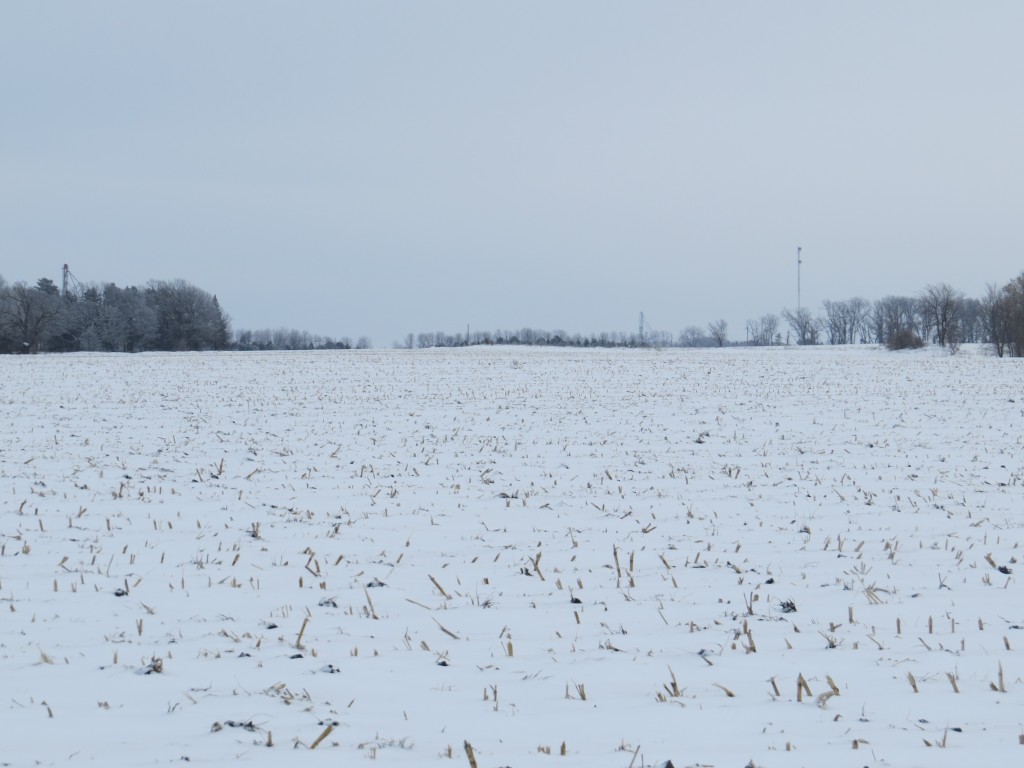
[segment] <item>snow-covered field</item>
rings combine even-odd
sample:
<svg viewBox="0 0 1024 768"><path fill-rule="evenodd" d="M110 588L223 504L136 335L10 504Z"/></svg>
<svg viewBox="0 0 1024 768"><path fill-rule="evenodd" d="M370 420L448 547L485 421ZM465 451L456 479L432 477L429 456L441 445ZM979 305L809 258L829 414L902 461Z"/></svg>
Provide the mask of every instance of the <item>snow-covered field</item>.
<svg viewBox="0 0 1024 768"><path fill-rule="evenodd" d="M133 766L178 763L265 765L470 765L467 743L479 768L506 766L810 766L961 766L968 759L1006 767L1024 759L1024 611L1019 584L1024 498L1022 363L977 352L893 354L869 348L672 351L477 349L451 351L8 357L0 358L0 764Z"/></svg>

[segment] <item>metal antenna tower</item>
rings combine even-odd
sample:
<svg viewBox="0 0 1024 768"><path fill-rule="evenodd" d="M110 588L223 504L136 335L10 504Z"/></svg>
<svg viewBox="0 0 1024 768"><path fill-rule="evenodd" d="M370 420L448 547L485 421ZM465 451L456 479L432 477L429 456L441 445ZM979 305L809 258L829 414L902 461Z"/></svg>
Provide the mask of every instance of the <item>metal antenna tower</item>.
<svg viewBox="0 0 1024 768"><path fill-rule="evenodd" d="M62 297L67 298L70 296L69 291L74 287L77 291L82 291L82 285L70 270L69 265L65 263L62 269Z"/></svg>
<svg viewBox="0 0 1024 768"><path fill-rule="evenodd" d="M799 246L797 249L797 314L799 317L801 305L801 284L800 271L802 262L801 255L802 250Z"/></svg>
<svg viewBox="0 0 1024 768"><path fill-rule="evenodd" d="M639 326L639 337L640 347L644 346L644 313L640 311Z"/></svg>

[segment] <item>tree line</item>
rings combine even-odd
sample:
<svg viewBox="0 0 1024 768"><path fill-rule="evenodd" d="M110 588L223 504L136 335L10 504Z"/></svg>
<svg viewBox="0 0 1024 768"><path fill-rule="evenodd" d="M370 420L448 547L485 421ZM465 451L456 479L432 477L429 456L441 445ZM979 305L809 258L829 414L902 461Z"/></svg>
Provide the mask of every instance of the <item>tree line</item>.
<svg viewBox="0 0 1024 768"><path fill-rule="evenodd" d="M233 348L242 351L300 350L359 349L372 349L372 341L366 336L359 337L354 343L350 337L335 338L289 328L283 328L254 330L242 329L237 331Z"/></svg>
<svg viewBox="0 0 1024 768"><path fill-rule="evenodd" d="M921 346L927 343L937 344L954 352L962 343L982 343L991 345L998 356L1024 357L1024 273L1002 286L988 285L982 298L973 298L945 283L928 285L918 296L887 296L873 302L857 297L843 301L824 300L821 312L816 315L806 308L782 311L781 318L789 326L783 339L780 317L770 314L746 322L746 344L761 345L788 343L805 344L843 344L876 343L895 349Z"/></svg>
<svg viewBox="0 0 1024 768"><path fill-rule="evenodd" d="M929 285L916 296L889 296L873 301L858 297L841 301L825 300L816 314L805 306L747 320L744 339L729 340L727 321L718 319L703 326L688 326L676 334L666 331L581 333L525 328L450 334L442 331L410 334L393 346L406 349L482 345L530 345L584 347L720 347L728 345L829 344L880 344L895 349L934 343L954 351L963 343L989 343L998 356L1024 357L1024 272L1003 286L989 285L981 298L972 298L944 283ZM369 338L333 338L287 328L232 331L230 319L215 296L183 280L152 281L141 287L120 287L113 283L61 289L49 278L40 278L33 286L20 281L10 285L0 275L0 353L95 351L135 352L148 351L364 349L373 346Z"/></svg>
<svg viewBox="0 0 1024 768"><path fill-rule="evenodd" d="M670 332L581 334L530 328L450 334L443 332L411 333L393 345L397 348L451 347L498 344L585 347L716 347L739 345L763 346L793 344L878 344L898 349L934 343L955 351L961 343L990 343L998 356L1024 357L1024 273L1003 286L989 285L983 298L971 298L945 283L929 285L918 296L889 296L873 301L858 297L842 301L825 300L817 315L807 307L766 314L746 322L744 339L729 340L727 321L719 319L704 326L688 326L675 335Z"/></svg>
<svg viewBox="0 0 1024 768"><path fill-rule="evenodd" d="M558 330L551 331L529 327L490 331L470 331L468 335L459 333L451 334L441 331L414 334L410 333L401 341L394 344L394 348L412 349L416 348L455 347L485 345L523 345L546 346L595 347L629 347L642 345L638 335L621 332L605 332L589 335ZM658 339L659 345L665 344L666 339L659 335Z"/></svg>
<svg viewBox="0 0 1024 768"><path fill-rule="evenodd" d="M0 275L0 353L17 353L92 351L138 352L145 351L223 350L232 347L232 334L229 316L222 310L217 297L183 280L151 281L144 287L120 287L114 284L79 286L74 290L62 290L49 278L41 278L33 286L20 281L9 285Z"/></svg>

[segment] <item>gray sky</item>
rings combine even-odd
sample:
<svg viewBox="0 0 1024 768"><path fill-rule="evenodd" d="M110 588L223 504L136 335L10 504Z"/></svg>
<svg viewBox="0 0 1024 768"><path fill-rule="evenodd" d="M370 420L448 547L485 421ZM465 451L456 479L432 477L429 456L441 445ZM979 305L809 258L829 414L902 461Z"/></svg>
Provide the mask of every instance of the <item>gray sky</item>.
<svg viewBox="0 0 1024 768"><path fill-rule="evenodd" d="M969 2L443 2L79 1L12 0L0 6L0 268L7 281L58 278L65 261L80 280L134 284L181 277L218 296L238 328L289 326L333 336L369 336L382 347L410 332L530 327L585 332L634 329L641 309L654 329L671 331L725 317L732 338L742 338L745 320L796 306L796 247L803 246L803 304L817 311L822 300L917 293L929 283L947 282L973 296L1024 271L1021 213L1024 209L1024 4L1018 0Z"/></svg>

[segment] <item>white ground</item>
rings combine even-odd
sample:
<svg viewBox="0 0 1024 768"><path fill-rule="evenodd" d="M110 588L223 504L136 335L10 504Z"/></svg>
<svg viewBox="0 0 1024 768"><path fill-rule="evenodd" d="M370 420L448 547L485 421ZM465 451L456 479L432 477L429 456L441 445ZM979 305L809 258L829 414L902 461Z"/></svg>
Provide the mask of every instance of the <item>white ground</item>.
<svg viewBox="0 0 1024 768"><path fill-rule="evenodd" d="M894 354L868 348L675 351L581 351L501 348L414 352L0 357L0 764L137 766L173 763L338 766L359 763L469 765L464 743L471 742L479 768L502 766L802 766L961 766L969 759L1006 767L1024 759L1024 608L1020 593L1024 398L1021 362L967 351Z"/></svg>

